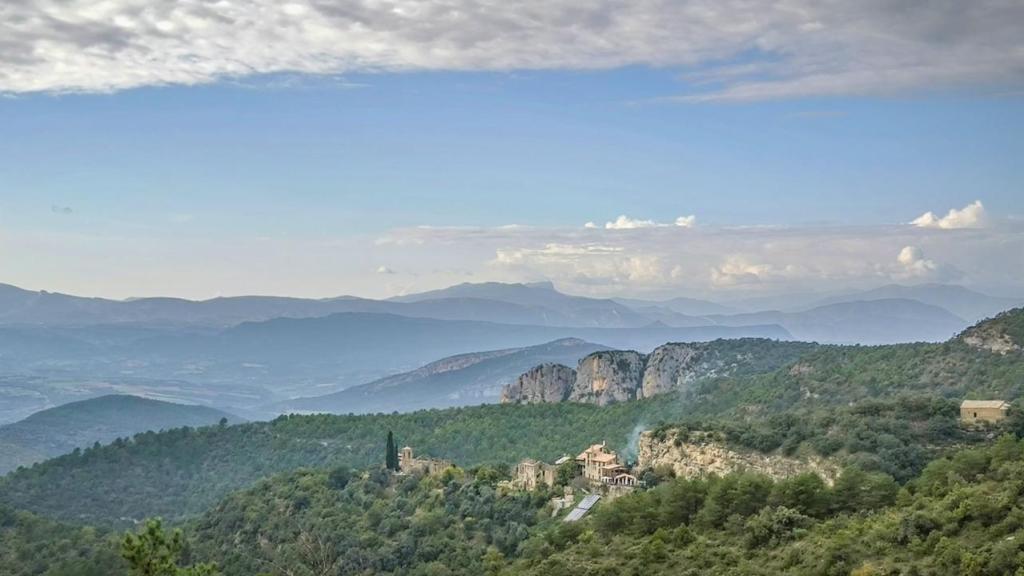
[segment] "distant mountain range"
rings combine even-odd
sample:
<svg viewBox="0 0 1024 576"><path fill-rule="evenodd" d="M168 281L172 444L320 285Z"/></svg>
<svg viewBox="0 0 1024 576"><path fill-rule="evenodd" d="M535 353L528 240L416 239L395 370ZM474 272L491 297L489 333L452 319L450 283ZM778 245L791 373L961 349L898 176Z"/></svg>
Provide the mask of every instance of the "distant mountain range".
<svg viewBox="0 0 1024 576"><path fill-rule="evenodd" d="M0 427L0 476L11 470L89 446L97 442L105 444L122 437L129 437L140 432L155 431L186 426L196 427L217 424L223 419L232 424L242 422L240 418L219 410L201 406L184 405L125 395L109 395L82 401L70 403L38 412L21 421Z"/></svg>
<svg viewBox="0 0 1024 576"><path fill-rule="evenodd" d="M879 299L828 304L797 312L784 312L774 311L707 317L718 325L741 326L750 323L769 323L783 326L798 340L826 343L855 344L890 344L903 342L936 341L948 339L969 325L967 321L939 307L908 299Z"/></svg>
<svg viewBox="0 0 1024 576"><path fill-rule="evenodd" d="M369 313L444 320L467 320L531 326L636 328L658 323L676 327L695 327L713 324L737 326L754 321L751 313L778 312L797 313L835 304L889 300L913 301L941 308L969 324L1024 303L1024 298L997 298L960 286L939 284L893 285L835 295L793 294L745 299L724 303L681 297L664 300L602 299L569 295L559 292L551 283L511 284L489 282L460 284L451 287L382 300L344 296L320 299L310 299L268 296L237 296L198 301L173 298L147 298L120 300L81 297L43 291L35 292L0 283L0 325L84 326L114 324L135 324L151 328L190 326L196 329L225 327L280 318L315 318L341 313ZM910 309L905 315L919 316L922 311ZM852 337L843 336L839 341L855 341ZM930 339L944 338L941 333Z"/></svg>
<svg viewBox="0 0 1024 576"><path fill-rule="evenodd" d="M719 338L756 337L788 340L792 335L777 325L731 327L727 326L673 327L657 323L635 328L598 328L519 325L460 320L445 320L372 313L342 313L312 318L279 318L219 328L176 327L123 324L81 326L0 325L0 374L25 375L64 383L90 397L92 388L110 390L110 382L128 379L147 385L164 382L173 393L173 399L202 403L213 402L237 412L287 398L329 393L409 370L443 357L482 351L527 347L563 338L577 338L611 347L649 349L666 341L705 341ZM0 399L19 392L7 389L0 378Z"/></svg>
<svg viewBox="0 0 1024 576"><path fill-rule="evenodd" d="M792 305L778 310L743 311L752 301L720 303L687 298L652 300L591 298L562 294L550 283L520 284L476 283L383 300L348 297L317 299L247 296L197 301L169 298L110 300L31 291L0 284L0 423L21 417L38 407L115 392L219 406L247 417L263 414L248 412L294 398L328 395L360 385L372 386L340 397L338 410L371 411L402 400L421 407L427 399L381 396L380 404L361 395L384 380L444 358L497 350L507 351L536 347L560 339L573 338L598 346L647 352L667 342L694 342L745 337L837 343L883 344L913 341L942 341L965 328L980 315L990 315L1017 302L947 285L890 286L840 296L792 295ZM488 395L479 390L498 390L500 385L460 371L458 384L454 374L420 383L420 390L438 390L429 405L484 402ZM486 362L475 368L484 374Z"/></svg>
<svg viewBox="0 0 1024 576"><path fill-rule="evenodd" d="M567 338L535 346L456 355L436 361L412 371L394 375L328 395L296 399L278 403L270 408L275 412L318 412L347 413L404 412L427 408L438 408L498 402L502 388L527 369L537 364L549 362L574 364L581 358L606 347L571 338Z"/></svg>
<svg viewBox="0 0 1024 576"><path fill-rule="evenodd" d="M734 307L705 300L681 297L664 300L647 300L623 298L615 298L614 301L638 311L650 310L656 314L666 310L678 314L693 317L699 317L716 314L730 314L742 311Z"/></svg>
<svg viewBox="0 0 1024 576"><path fill-rule="evenodd" d="M1024 304L1024 298L1004 298L990 296L961 286L932 283L910 286L888 285L873 289L825 298L815 302L817 306L854 301L869 301L893 299L913 300L944 309L969 323L992 317L1001 312Z"/></svg>
<svg viewBox="0 0 1024 576"><path fill-rule="evenodd" d="M607 327L638 327L651 323L653 319L613 301L566 295L556 291L551 284L464 284L447 289L389 300L376 300L345 296L322 299L310 299L264 296L244 296L195 301L173 298L145 298L126 300L87 298L48 292L35 292L0 284L0 324L67 325L83 325L123 323L224 326L280 318L308 318L348 312L374 313L449 320L474 320L500 323L547 326ZM682 325L695 325L692 320L681 317Z"/></svg>

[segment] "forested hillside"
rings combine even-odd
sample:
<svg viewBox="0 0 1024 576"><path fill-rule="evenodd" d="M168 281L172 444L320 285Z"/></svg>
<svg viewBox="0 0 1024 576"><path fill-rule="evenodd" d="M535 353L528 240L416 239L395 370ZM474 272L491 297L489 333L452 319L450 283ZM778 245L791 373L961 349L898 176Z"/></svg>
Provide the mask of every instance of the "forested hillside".
<svg viewBox="0 0 1024 576"><path fill-rule="evenodd" d="M150 430L157 431L185 426L199 426L217 424L222 418L228 423L239 423L240 419L230 414L209 407L179 404L126 395L108 395L92 399L70 403L38 412L16 423L0 426L0 474L43 460L99 443L108 443L118 438Z"/></svg>
<svg viewBox="0 0 1024 576"><path fill-rule="evenodd" d="M108 445L57 458L0 479L0 502L73 522L126 525L132 521L157 515L176 520L201 513L225 495L274 474L303 467L346 465L359 469L383 462L382 439L392 429L399 443L414 446L419 453L448 458L464 466L515 462L526 456L551 459L604 439L617 446L625 446L632 428L641 420L657 423L674 420L680 411L677 405L664 402L638 402L605 409L587 405L489 406L373 416L337 416L323 415L282 417L268 423L252 423L228 427L184 428L161 433L146 433Z"/></svg>
<svg viewBox="0 0 1024 576"><path fill-rule="evenodd" d="M620 574L765 576L786 573L794 576L912 574L999 576L1017 574L1024 561L1024 505L1019 484L1024 471L1024 441L1006 435L984 448L960 451L936 460L903 487L886 475L847 467L831 487L810 473L779 481L746 472L695 480L658 476L656 487L601 504L582 522L568 524L552 517L547 498L562 493L562 487L532 493L504 491L497 483L508 476L500 468L452 469L436 476L392 476L378 468L360 474L343 467L287 473L231 496L185 527L186 545L178 560L183 563L215 562L225 576L283 575L531 575ZM0 566L11 567L4 576L124 576L128 565L117 557L117 537L87 528L73 528L23 513L0 508Z"/></svg>
<svg viewBox="0 0 1024 576"><path fill-rule="evenodd" d="M956 403L963 398L1018 399L1024 386L1024 358L1019 352L1000 354L955 340L942 344L818 348L773 373L707 380L682 395L667 395L605 407L574 404L481 407L361 416L291 416L270 422L142 434L128 440L66 456L11 474L0 481L0 502L56 518L83 523L122 524L157 514L175 521L201 513L229 493L271 475L302 467L346 465L359 469L381 462L380 440L392 429L401 444L413 445L418 452L448 458L463 466L514 462L526 456L550 460L605 439L615 449L626 449L633 431L677 423L691 429L708 428L725 432L729 441L767 451L809 450L905 480L918 473L927 461L953 446L985 440L956 427Z"/></svg>
<svg viewBox="0 0 1024 576"><path fill-rule="evenodd" d="M830 489L811 476L775 483L763 477L744 475L697 481L673 480L645 493L626 497L598 509L593 517L580 524L561 525L534 535L521 546L522 558L502 573L551 576L578 574L721 575L852 575L913 574L999 576L1019 574L1024 563L1024 501L1021 494L1021 478L1024 473L1024 442L1007 435L988 448L964 451L935 461L901 490L887 476L848 470Z"/></svg>

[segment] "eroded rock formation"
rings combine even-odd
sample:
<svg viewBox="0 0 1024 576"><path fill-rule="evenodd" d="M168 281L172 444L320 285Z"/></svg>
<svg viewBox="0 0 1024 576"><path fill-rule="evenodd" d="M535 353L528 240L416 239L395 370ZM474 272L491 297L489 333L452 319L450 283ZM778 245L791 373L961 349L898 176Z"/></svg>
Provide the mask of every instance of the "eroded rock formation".
<svg viewBox="0 0 1024 576"><path fill-rule="evenodd" d="M645 364L645 356L635 351L602 351L588 355L581 360L577 369L576 380L569 397L570 401L595 403L601 405L636 399L639 385L641 381Z"/></svg>
<svg viewBox="0 0 1024 576"><path fill-rule="evenodd" d="M789 477L808 472L816 473L827 483L831 485L839 473L838 467L831 461L816 456L796 457L762 453L751 450L743 450L730 447L714 435L700 432L689 432L684 440L677 431L672 430L660 435L650 432L643 433L640 437L638 448L638 464L639 468L671 467L678 477L692 478L703 477L713 474L721 476L732 472L745 471L763 474L778 479Z"/></svg>
<svg viewBox="0 0 1024 576"><path fill-rule="evenodd" d="M536 367L502 391L502 401L515 403L572 401L595 403L600 405L649 397L671 391L683 390L700 379L732 374L741 366L750 361L749 354L730 349L723 351L721 343L671 343L658 347L648 356L634 351L603 351L590 354L579 361L567 396L559 398L572 369L562 365L557 371L550 365Z"/></svg>
<svg viewBox="0 0 1024 576"><path fill-rule="evenodd" d="M553 403L568 400L576 379L576 370L561 364L545 363L531 369L517 378L514 382L503 388L501 396L501 403Z"/></svg>

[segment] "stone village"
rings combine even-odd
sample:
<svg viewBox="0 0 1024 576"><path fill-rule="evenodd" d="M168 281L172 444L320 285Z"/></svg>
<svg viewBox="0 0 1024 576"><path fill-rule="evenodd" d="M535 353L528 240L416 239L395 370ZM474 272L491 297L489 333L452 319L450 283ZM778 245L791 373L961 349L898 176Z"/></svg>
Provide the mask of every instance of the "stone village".
<svg viewBox="0 0 1024 576"><path fill-rule="evenodd" d="M564 496L552 500L553 514L573 506L575 502L574 485L587 495L566 517L566 522L581 519L601 497L611 499L633 491L644 484L632 472L631 466L621 461L617 453L608 449L606 442L590 446L574 458L566 454L552 464L528 458L521 461L514 469L511 480L502 481L498 486L503 489L532 491L544 487L553 488L556 484L560 470L567 469L573 481L572 485L566 486ZM442 472L453 465L450 460L432 458L416 457L411 447L407 446L399 450L399 474L421 473L430 475Z"/></svg>
<svg viewBox="0 0 1024 576"><path fill-rule="evenodd" d="M636 466L622 461L617 453L609 449L604 441L590 446L574 457L564 455L551 463L529 458L524 459L515 466L510 479L498 483L499 489L533 491L543 487L554 488L560 480L569 481L564 488L564 495L552 499L553 516L576 505L563 519L567 522L579 520L601 499L613 499L642 487L646 484L636 476L635 469L644 468L643 462ZM733 466L760 471L771 476L785 476L796 472L810 470L820 474L830 484L835 472L822 463L807 463L781 462L786 459L776 458L776 468L790 467L788 471L773 470L771 465L765 466L766 456L752 458L719 448L710 454L716 464L722 461L732 461ZM960 421L963 426L971 427L995 424L1005 419L1010 406L1009 402L994 400L964 400L960 408ZM430 475L438 474L453 466L452 461L446 459L415 457L412 447L406 446L398 454L398 474L420 473ZM727 469L715 470L713 466L689 453L673 457L677 472L687 475L688 469L684 461L690 461L704 472L725 473ZM585 493L583 498L577 505L574 494L577 489ZM647 467L659 462L648 455ZM642 437L650 438L649 432Z"/></svg>

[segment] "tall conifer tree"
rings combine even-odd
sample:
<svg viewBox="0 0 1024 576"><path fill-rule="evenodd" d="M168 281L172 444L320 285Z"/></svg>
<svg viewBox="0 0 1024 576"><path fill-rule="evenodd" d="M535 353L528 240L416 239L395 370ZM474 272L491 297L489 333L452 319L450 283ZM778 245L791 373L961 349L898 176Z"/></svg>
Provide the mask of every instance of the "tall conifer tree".
<svg viewBox="0 0 1024 576"><path fill-rule="evenodd" d="M390 470L398 470L397 452L392 431L389 430L387 436L386 454L385 463L386 468Z"/></svg>

